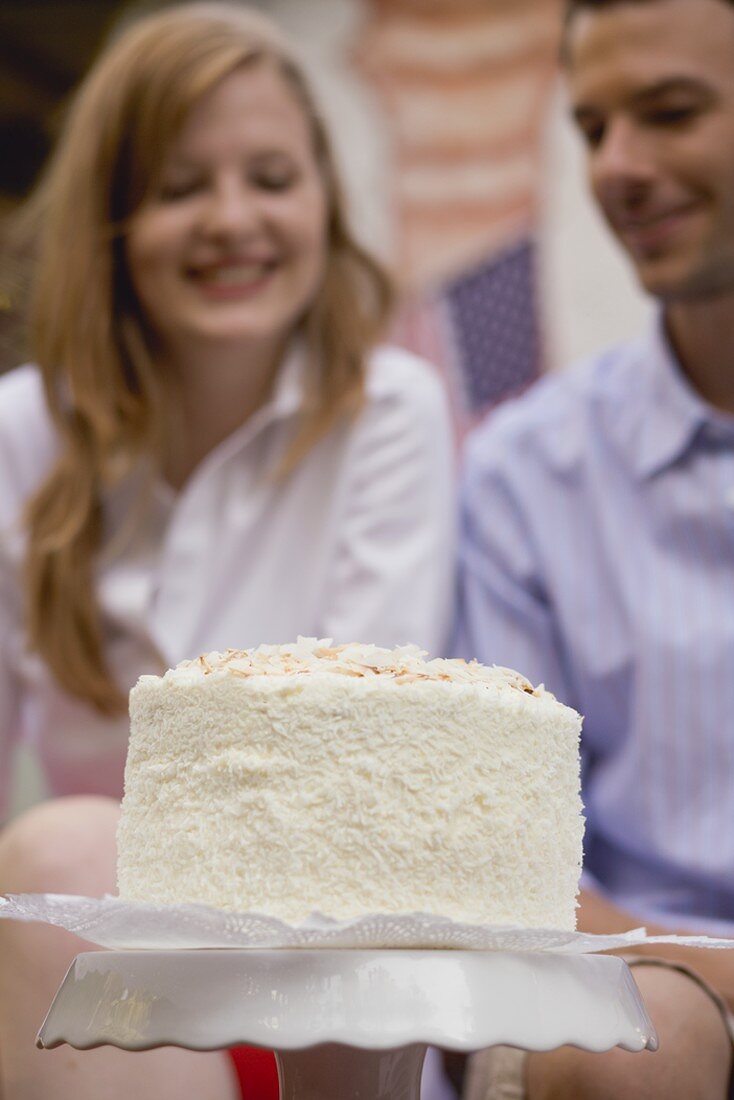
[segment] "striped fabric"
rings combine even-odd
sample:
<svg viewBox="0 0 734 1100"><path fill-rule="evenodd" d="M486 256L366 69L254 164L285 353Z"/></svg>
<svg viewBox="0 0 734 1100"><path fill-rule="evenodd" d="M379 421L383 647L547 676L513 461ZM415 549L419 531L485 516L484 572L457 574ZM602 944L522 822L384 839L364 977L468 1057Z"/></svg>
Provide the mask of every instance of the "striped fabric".
<svg viewBox="0 0 734 1100"><path fill-rule="evenodd" d="M397 234L396 265L403 285L413 289L434 286L484 261L529 234L536 221L536 208L541 180L540 151L548 98L555 78L560 25L561 0L366 0L364 25L354 52L356 63L381 97L394 155L394 220Z"/></svg>
<svg viewBox="0 0 734 1100"><path fill-rule="evenodd" d="M584 714L583 753L587 832L585 868L619 905L641 918L703 930L734 932L734 419L707 408L690 388L673 359L659 326L649 339L608 352L582 368L539 382L525 397L502 408L468 442L460 617L454 649L466 656L516 667Z"/></svg>
<svg viewBox="0 0 734 1100"><path fill-rule="evenodd" d="M458 441L499 400L522 389L542 371L543 353L537 299L534 239L542 181L541 152L548 100L556 76L561 0L364 0L359 39L352 47L353 62L376 93L393 158L388 175L394 232L394 268L406 298L390 339L434 362L447 387Z"/></svg>

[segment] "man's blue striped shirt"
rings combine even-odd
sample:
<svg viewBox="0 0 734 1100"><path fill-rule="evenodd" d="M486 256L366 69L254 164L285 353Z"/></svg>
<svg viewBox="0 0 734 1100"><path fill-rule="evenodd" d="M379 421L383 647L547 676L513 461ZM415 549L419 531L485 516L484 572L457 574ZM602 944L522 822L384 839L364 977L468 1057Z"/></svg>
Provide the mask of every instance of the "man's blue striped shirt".
<svg viewBox="0 0 734 1100"><path fill-rule="evenodd" d="M734 932L734 419L708 407L689 385L671 353L660 323L646 339L614 349L571 371L544 379L523 397L500 408L469 440L466 456L460 606L455 653L514 667L583 713L583 792L587 818L585 870L621 905L639 917L692 928Z"/></svg>

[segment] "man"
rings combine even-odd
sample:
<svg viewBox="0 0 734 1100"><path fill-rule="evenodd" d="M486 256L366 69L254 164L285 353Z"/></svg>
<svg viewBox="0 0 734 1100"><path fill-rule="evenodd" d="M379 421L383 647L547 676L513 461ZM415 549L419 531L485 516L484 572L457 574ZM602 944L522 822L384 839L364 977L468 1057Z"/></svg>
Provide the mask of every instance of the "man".
<svg viewBox="0 0 734 1100"><path fill-rule="evenodd" d="M459 652L515 667L585 715L581 754L587 834L579 928L614 932L644 923L652 930L734 933L734 9L732 0L571 0L565 29L564 58L574 116L586 144L591 188L611 229L626 250L642 284L661 304L656 328L644 340L606 352L578 369L546 380L494 415L468 445ZM726 1096L733 1052L727 1008L734 1008L734 952L659 947L654 953L671 965L640 964L633 971L661 1037L660 1052L591 1054L566 1047L548 1054L510 1054L509 1068L493 1068L491 1054L478 1056L471 1071L470 1094L489 1095L488 1074L497 1074L496 1096L714 1099Z"/></svg>

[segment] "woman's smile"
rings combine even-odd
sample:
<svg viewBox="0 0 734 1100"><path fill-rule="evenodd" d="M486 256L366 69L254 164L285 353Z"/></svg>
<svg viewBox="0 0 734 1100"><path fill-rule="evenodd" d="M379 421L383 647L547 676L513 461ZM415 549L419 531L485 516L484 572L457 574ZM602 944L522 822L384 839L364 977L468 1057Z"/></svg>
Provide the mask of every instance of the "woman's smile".
<svg viewBox="0 0 734 1100"><path fill-rule="evenodd" d="M223 261L211 264L192 266L185 271L185 277L192 282L205 297L215 300L235 299L254 296L267 286L278 269L278 263L274 260L243 260Z"/></svg>

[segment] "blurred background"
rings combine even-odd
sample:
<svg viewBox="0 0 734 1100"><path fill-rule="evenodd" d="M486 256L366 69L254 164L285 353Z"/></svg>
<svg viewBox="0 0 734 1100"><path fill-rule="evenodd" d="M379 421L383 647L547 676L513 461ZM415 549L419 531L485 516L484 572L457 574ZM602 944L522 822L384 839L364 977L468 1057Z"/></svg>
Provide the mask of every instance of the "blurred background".
<svg viewBox="0 0 734 1100"><path fill-rule="evenodd" d="M297 41L333 130L356 234L386 261L398 281L401 302L391 339L427 357L445 381L459 444L466 431L501 399L524 388L544 371L558 369L589 353L641 331L650 310L591 203L584 184L582 150L568 120L557 60L562 0L258 0L250 5L266 11ZM9 248L4 228L40 173L72 90L109 34L141 14L170 4L113 0L6 0L0 7L0 371L13 368L26 356L14 303L25 260ZM28 758L21 757L14 811L42 794Z"/></svg>

